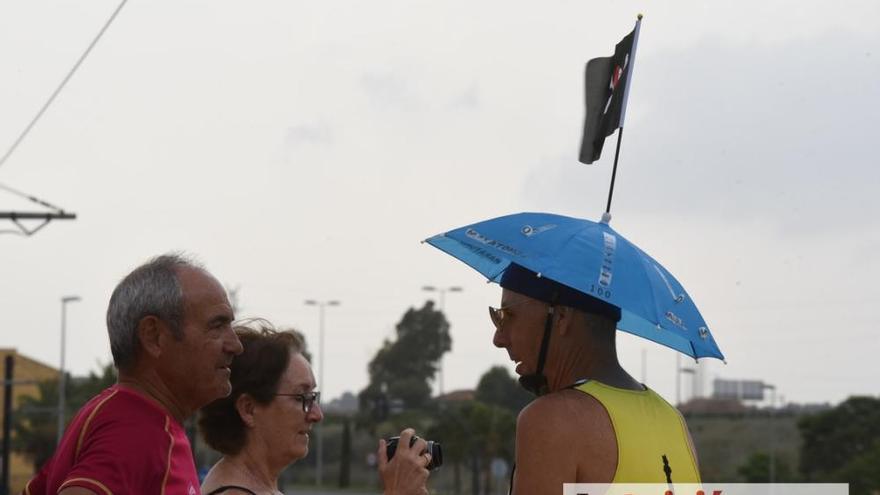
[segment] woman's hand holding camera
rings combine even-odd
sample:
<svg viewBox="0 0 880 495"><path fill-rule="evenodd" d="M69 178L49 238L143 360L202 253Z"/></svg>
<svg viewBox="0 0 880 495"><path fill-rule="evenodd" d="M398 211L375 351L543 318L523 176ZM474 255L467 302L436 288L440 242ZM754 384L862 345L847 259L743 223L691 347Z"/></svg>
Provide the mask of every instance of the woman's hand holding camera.
<svg viewBox="0 0 880 495"><path fill-rule="evenodd" d="M380 439L377 455L379 473L382 479L384 488L384 495L427 495L426 483L429 473L427 466L431 463L431 455L427 451L427 443L424 439L418 438L413 441L415 434L414 429L408 428L401 432L396 452L390 462L386 450L387 446L385 439Z"/></svg>

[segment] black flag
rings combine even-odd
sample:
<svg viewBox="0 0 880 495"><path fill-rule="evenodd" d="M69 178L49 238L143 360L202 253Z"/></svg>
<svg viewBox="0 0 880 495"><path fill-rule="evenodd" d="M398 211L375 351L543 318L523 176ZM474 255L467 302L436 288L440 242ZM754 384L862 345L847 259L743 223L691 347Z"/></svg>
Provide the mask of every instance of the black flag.
<svg viewBox="0 0 880 495"><path fill-rule="evenodd" d="M625 111L627 91L634 55L635 42L638 30L638 25L616 45L614 56L591 59L586 65L585 90L586 115L579 159L582 163L589 164L599 159L605 138L623 125Z"/></svg>

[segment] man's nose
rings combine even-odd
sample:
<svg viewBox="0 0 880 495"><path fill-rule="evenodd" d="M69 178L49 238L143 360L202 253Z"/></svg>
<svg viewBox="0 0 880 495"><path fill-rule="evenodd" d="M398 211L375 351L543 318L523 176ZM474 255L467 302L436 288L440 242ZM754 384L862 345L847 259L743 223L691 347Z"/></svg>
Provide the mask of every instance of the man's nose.
<svg viewBox="0 0 880 495"><path fill-rule="evenodd" d="M225 344L226 351L231 353L235 355L240 355L243 351L243 346L238 336L235 331L230 328L231 337L226 340Z"/></svg>
<svg viewBox="0 0 880 495"><path fill-rule="evenodd" d="M503 348L507 347L508 341L506 335L502 332L500 328L496 328L493 338L493 343L496 347Z"/></svg>

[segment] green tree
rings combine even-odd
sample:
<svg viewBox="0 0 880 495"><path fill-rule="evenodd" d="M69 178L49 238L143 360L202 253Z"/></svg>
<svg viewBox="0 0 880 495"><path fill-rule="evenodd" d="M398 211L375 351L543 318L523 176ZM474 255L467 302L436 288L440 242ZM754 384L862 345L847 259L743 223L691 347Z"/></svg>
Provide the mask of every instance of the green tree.
<svg viewBox="0 0 880 495"><path fill-rule="evenodd" d="M472 484L477 487L490 479L488 472L491 459L499 457L513 463L516 418L514 413L504 407L486 404L475 400L465 402L444 404L435 415L435 423L427 431L428 437L441 442L444 455L444 464L452 467L454 475L455 493L462 493L461 466L478 466L482 468L472 473Z"/></svg>
<svg viewBox="0 0 880 495"><path fill-rule="evenodd" d="M838 471L839 479L847 480L850 484L851 493L860 494L876 493L880 492L880 440L876 440L871 448L855 457Z"/></svg>
<svg viewBox="0 0 880 495"><path fill-rule="evenodd" d="M338 484L339 488L347 488L350 484L351 474L351 468L352 446L350 419L346 417L347 418L343 418L343 425L341 446L340 465Z"/></svg>
<svg viewBox="0 0 880 495"><path fill-rule="evenodd" d="M803 440L801 454L800 471L806 481L813 482L844 482L850 484L851 494L867 494L880 489L880 478L877 461L880 457L880 398L866 397L851 397L831 410L805 417L798 424Z"/></svg>
<svg viewBox="0 0 880 495"><path fill-rule="evenodd" d="M770 483L770 468L771 460L769 454L762 452L756 452L749 457L745 463L737 469L737 473L748 483ZM777 457L775 460L775 471L774 482L794 482L792 470L787 463Z"/></svg>
<svg viewBox="0 0 880 495"><path fill-rule="evenodd" d="M451 467L453 471L454 487L454 493L462 493L461 467L467 458L473 446L473 431L466 418L465 405L458 403L442 403L439 407L435 417L436 421L426 433L426 437L440 442L443 450L444 464Z"/></svg>
<svg viewBox="0 0 880 495"><path fill-rule="evenodd" d="M516 379L511 376L507 369L501 366L494 366L481 376L477 387L475 398L480 401L492 405L496 405L517 413L527 404L533 400L534 396L519 385Z"/></svg>
<svg viewBox="0 0 880 495"><path fill-rule="evenodd" d="M22 454L31 461L36 469L42 466L53 454L56 444L57 425L56 414L58 391L57 381L45 381L38 384L39 395L35 397L22 397L19 405L13 413L13 440L12 445L14 450Z"/></svg>
<svg viewBox="0 0 880 495"><path fill-rule="evenodd" d="M442 355L451 349L451 338L449 334L449 324L443 314L435 309L432 301L427 301L421 309L408 309L396 327L396 341L386 340L369 364L368 369L370 380L369 385L360 393L359 398L362 410L370 410L376 413L376 420L380 420L397 409L418 409L423 407L430 401L431 385L437 369L438 362Z"/></svg>
<svg viewBox="0 0 880 495"><path fill-rule="evenodd" d="M91 371L87 377L73 377L69 383L73 386L69 389L67 402L71 406L67 408L68 415L67 418L68 422L76 412L89 400L100 392L116 383L117 379L117 372L112 363L110 363L100 366L98 373Z"/></svg>
<svg viewBox="0 0 880 495"><path fill-rule="evenodd" d="M23 397L13 414L13 448L27 457L37 469L50 458L55 450L57 431L58 380L49 380L38 384L39 393L38 397ZM99 373L91 372L87 377L67 377L65 417L66 425L76 412L90 399L104 389L116 382L115 368L110 363L101 367Z"/></svg>

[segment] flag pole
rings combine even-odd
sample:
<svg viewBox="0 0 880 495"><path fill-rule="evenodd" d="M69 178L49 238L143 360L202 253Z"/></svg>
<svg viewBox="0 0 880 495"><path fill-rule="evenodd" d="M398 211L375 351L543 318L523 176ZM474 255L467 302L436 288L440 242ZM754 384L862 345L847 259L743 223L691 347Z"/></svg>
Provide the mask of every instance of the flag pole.
<svg viewBox="0 0 880 495"><path fill-rule="evenodd" d="M618 134L615 156L612 174L608 196L607 204L605 213L610 215L610 210L613 194L615 181L619 155L622 138L623 131L623 127L620 127Z"/></svg>
<svg viewBox="0 0 880 495"><path fill-rule="evenodd" d="M632 49L632 60L628 63L626 80L620 118L620 123L614 161L612 174L605 213L604 217L610 218L610 211L613 194L620 149L624 127L626 108L630 89L632 85L631 79L635 56L637 48L641 21L644 16L640 13L637 17Z"/></svg>

